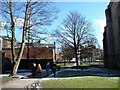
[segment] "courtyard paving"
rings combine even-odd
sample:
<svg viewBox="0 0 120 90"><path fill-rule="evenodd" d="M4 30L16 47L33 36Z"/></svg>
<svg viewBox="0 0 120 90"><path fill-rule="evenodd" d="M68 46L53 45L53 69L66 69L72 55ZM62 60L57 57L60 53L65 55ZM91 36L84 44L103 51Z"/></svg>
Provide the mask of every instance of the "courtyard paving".
<svg viewBox="0 0 120 90"><path fill-rule="evenodd" d="M25 79L20 79L18 78L7 82L3 84L2 85L3 90L5 88L25 88L29 87L34 84L39 82L40 78L36 78L32 79L33 78Z"/></svg>

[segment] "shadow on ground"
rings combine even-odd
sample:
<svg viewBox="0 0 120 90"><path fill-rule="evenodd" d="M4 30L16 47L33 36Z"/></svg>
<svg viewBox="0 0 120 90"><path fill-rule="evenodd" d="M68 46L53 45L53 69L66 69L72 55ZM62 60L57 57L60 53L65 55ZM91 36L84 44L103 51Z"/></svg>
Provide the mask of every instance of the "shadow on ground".
<svg viewBox="0 0 120 90"><path fill-rule="evenodd" d="M90 65L92 66L78 66L66 67L61 70L57 72L56 73L56 78L70 77L74 77L87 76L100 76L103 77L101 76L106 77L120 77L120 71L116 70L112 70L105 68L102 66L94 65ZM50 75L49 77L54 77L54 75Z"/></svg>

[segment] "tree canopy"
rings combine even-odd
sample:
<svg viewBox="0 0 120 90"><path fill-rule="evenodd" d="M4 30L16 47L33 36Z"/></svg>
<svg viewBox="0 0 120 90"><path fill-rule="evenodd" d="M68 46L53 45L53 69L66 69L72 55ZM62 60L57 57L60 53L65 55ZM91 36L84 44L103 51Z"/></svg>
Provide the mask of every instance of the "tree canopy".
<svg viewBox="0 0 120 90"><path fill-rule="evenodd" d="M74 50L74 54L76 59L76 66L78 66L78 59L80 58L79 56L81 52L81 47L85 45L89 45L92 44L90 45L96 44L97 40L95 37L93 31L94 33L94 30L91 23L87 20L86 20L84 16L83 16L77 12L76 11L72 11L71 13L70 11L66 18L62 20L61 25L59 25L57 30L54 32L56 32L56 36L58 37L59 42L63 43L67 45L73 49Z"/></svg>

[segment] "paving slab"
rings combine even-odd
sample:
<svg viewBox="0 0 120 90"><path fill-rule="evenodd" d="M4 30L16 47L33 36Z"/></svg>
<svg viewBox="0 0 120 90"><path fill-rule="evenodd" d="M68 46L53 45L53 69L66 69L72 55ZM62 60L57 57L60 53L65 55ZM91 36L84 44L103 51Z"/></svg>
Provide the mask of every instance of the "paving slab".
<svg viewBox="0 0 120 90"><path fill-rule="evenodd" d="M2 87L3 88L24 88L29 85L31 85L39 81L41 79L16 79L9 81L3 84Z"/></svg>

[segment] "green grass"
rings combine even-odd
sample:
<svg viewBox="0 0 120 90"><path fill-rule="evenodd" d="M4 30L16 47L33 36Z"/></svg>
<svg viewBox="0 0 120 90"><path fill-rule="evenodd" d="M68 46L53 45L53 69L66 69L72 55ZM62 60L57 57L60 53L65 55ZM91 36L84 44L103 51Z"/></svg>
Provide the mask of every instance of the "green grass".
<svg viewBox="0 0 120 90"><path fill-rule="evenodd" d="M14 78L5 76L1 78L0 79L0 84L2 84L13 79Z"/></svg>
<svg viewBox="0 0 120 90"><path fill-rule="evenodd" d="M85 76L83 77L73 78L67 79L69 78L64 79L66 78L62 79L56 79L52 80L54 79L50 80L43 80L41 83L42 88L118 88L118 77L117 80L114 76L114 78L106 77L100 77L86 76L88 77Z"/></svg>
<svg viewBox="0 0 120 90"><path fill-rule="evenodd" d="M91 62L90 65L103 65L105 64L101 61L97 62Z"/></svg>
<svg viewBox="0 0 120 90"><path fill-rule="evenodd" d="M81 62L83 63L79 66L90 66L90 63L88 62Z"/></svg>
<svg viewBox="0 0 120 90"><path fill-rule="evenodd" d="M79 66L84 66L97 65L103 65L103 62L82 62L82 65ZM67 66L71 66L75 64L75 62L70 62L72 63L67 62L67 64L66 62L64 66L64 63L59 63L56 65L63 67Z"/></svg>
<svg viewBox="0 0 120 90"><path fill-rule="evenodd" d="M66 66L71 66L75 63L65 63L65 66L64 63L58 63L57 66L65 67Z"/></svg>

